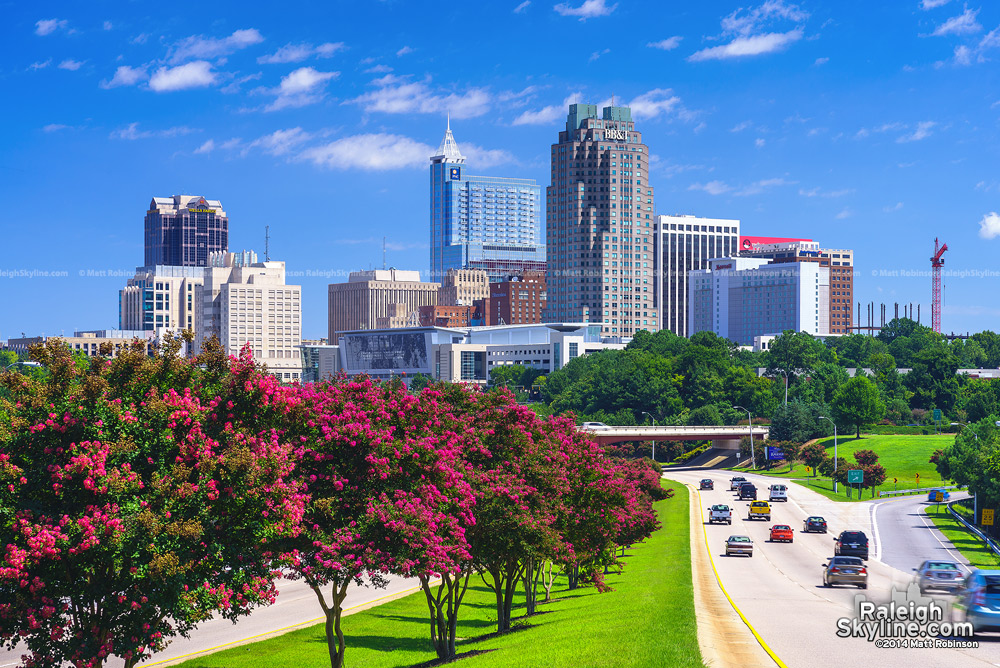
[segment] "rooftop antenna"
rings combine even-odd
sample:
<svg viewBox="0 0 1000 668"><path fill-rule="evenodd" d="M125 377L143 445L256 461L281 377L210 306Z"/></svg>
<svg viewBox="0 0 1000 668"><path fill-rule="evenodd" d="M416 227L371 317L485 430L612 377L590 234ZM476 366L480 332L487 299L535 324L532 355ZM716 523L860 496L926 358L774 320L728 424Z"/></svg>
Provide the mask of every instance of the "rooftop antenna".
<svg viewBox="0 0 1000 668"><path fill-rule="evenodd" d="M270 261L269 254L269 239L270 241L269 232L269 226L265 226L265 261Z"/></svg>

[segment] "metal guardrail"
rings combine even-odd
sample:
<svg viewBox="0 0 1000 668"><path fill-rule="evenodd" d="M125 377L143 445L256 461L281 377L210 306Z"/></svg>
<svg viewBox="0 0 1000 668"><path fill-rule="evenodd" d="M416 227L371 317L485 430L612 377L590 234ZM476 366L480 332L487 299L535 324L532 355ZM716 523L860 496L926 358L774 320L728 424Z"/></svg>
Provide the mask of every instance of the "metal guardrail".
<svg viewBox="0 0 1000 668"><path fill-rule="evenodd" d="M941 486L937 486L894 491L882 491L878 493L879 497L916 493L927 493L934 490L941 489L957 489L959 485Z"/></svg>
<svg viewBox="0 0 1000 668"><path fill-rule="evenodd" d="M993 553L1000 557L1000 547L995 541L984 534L966 520L950 506L958 501L948 503L948 509L950 513L970 531L986 543Z"/></svg>

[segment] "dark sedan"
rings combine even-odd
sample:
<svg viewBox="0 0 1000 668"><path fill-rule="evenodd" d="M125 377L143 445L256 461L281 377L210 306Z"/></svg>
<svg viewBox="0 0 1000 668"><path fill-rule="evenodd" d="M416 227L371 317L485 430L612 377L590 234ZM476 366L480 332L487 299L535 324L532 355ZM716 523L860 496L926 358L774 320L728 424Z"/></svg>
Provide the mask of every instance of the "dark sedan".
<svg viewBox="0 0 1000 668"><path fill-rule="evenodd" d="M714 490L714 483L712 479L702 479L700 482L700 489Z"/></svg>
<svg viewBox="0 0 1000 668"><path fill-rule="evenodd" d="M827 524L825 519L820 516L810 516L804 522L803 531L804 533L815 532L827 533Z"/></svg>

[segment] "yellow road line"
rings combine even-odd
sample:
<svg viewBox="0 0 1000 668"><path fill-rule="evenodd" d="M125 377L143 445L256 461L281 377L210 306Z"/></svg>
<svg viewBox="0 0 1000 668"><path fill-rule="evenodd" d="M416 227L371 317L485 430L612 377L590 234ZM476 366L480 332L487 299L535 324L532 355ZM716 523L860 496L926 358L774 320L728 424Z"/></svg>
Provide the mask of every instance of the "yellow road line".
<svg viewBox="0 0 1000 668"><path fill-rule="evenodd" d="M325 622L325 616L301 622L241 639L228 642L217 646L154 662L139 664L144 668L173 662L203 654L213 653L227 647L243 644L264 636L275 635L288 630L320 622ZM374 600L362 603L344 609L343 614L346 614L358 608L365 606L371 606L385 599L407 595L419 591L420 587L418 586L383 596Z"/></svg>
<svg viewBox="0 0 1000 668"><path fill-rule="evenodd" d="M716 567L707 536L707 530L703 521L703 532L705 540L706 550L709 556L710 562L718 584L723 593L733 608L749 629L758 642L765 651L780 668L788 668L762 638L733 600L728 593L722 582ZM700 490L694 490L698 492L699 503L703 504Z"/></svg>

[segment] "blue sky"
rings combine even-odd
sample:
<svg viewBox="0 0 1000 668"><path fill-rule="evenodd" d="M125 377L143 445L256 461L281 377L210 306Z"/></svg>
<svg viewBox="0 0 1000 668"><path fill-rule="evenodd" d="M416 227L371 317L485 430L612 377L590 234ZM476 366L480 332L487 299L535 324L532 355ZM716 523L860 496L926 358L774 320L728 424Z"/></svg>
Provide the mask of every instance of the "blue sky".
<svg viewBox="0 0 1000 668"><path fill-rule="evenodd" d="M230 217L230 247L263 251L265 225L270 225L272 259L282 259L304 289L304 337L326 336L326 284L354 269L382 266L382 236L386 236L389 265L428 271L428 157L441 140L448 111L457 141L475 172L548 181L548 155L571 101L629 103L651 152L656 211L741 219L745 234L807 237L857 252L856 298L861 301L919 303L929 324L929 260L936 235L946 242L944 331L1000 329L999 210L1000 6L951 0L713 3L588 0L461 3L399 2L235 3L68 2L4 4L0 77L8 94L0 110L0 286L0 337L117 327L117 291L142 261L142 220L150 197L186 193L221 199Z"/></svg>

